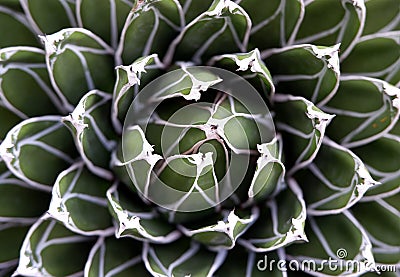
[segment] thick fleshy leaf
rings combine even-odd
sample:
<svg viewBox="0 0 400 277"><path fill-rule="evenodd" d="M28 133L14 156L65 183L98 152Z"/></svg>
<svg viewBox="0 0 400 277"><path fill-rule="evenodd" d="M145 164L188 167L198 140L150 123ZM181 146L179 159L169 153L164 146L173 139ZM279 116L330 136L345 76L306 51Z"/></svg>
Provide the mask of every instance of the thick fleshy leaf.
<svg viewBox="0 0 400 277"><path fill-rule="evenodd" d="M368 144L352 149L353 152L359 156L366 165L369 171L375 179L381 183L372 187L367 191L361 201L368 201L396 194L400 192L400 137L390 134L388 134L381 138Z"/></svg>
<svg viewBox="0 0 400 277"><path fill-rule="evenodd" d="M285 187L284 178L286 169L282 161L282 141L280 137L272 140L271 142L258 145L258 151L261 155L257 160L257 166L248 193L249 201L252 202L253 200L260 201L272 195L275 195Z"/></svg>
<svg viewBox="0 0 400 277"><path fill-rule="evenodd" d="M356 276L372 270L375 266L372 250L372 245L366 233L358 221L347 211L341 214L318 217L309 217L306 226L306 231L309 242L304 244L294 244L286 248L286 258L290 260L297 260L298 262L315 260L315 263L302 263L304 271L315 276ZM330 263L338 266L336 267L329 266L328 261L333 261Z"/></svg>
<svg viewBox="0 0 400 277"><path fill-rule="evenodd" d="M51 187L61 171L65 169L74 162L75 148L72 138L68 132L68 130L61 122L61 117L57 116L44 116L42 117L30 118L17 125L9 132L4 140L0 145L0 156L4 161L11 172L19 178L35 188L46 191L51 191ZM41 162L32 162L32 156L35 160Z"/></svg>
<svg viewBox="0 0 400 277"><path fill-rule="evenodd" d="M283 48L268 50L261 54L268 68L272 73L274 82L278 93L289 94L304 97L319 106L329 100L335 93L339 84L339 77L340 73L338 52L339 48L339 44L329 47L324 47L307 44L301 45L288 46Z"/></svg>
<svg viewBox="0 0 400 277"><path fill-rule="evenodd" d="M363 35L367 35L380 32L385 32L400 29L400 6L397 0L369 0L365 2L366 8L366 17Z"/></svg>
<svg viewBox="0 0 400 277"><path fill-rule="evenodd" d="M154 245L148 243L144 243L143 254L143 260L148 271L154 276L204 276L211 277L221 265L223 263L226 256L226 250L220 250L216 252L212 252L204 249L198 244L185 239L182 239L172 244L162 245Z"/></svg>
<svg viewBox="0 0 400 277"><path fill-rule="evenodd" d="M77 25L75 17L75 0L43 0L39 1L31 0L20 0L22 6L30 24L37 34L48 34L56 32L62 29L72 27L76 27Z"/></svg>
<svg viewBox="0 0 400 277"><path fill-rule="evenodd" d="M35 222L47 209L50 201L50 195L46 192L41 191L34 188L12 175L10 171L0 169L0 222L8 223L31 224ZM4 165L2 161L0 161L0 168Z"/></svg>
<svg viewBox="0 0 400 277"><path fill-rule="evenodd" d="M138 1L138 3L127 17L124 25L116 54L116 64L129 64L141 57L145 57L155 52L162 57L171 42L177 35L179 30L183 27L184 19L182 8L177 0L165 0L163 1Z"/></svg>
<svg viewBox="0 0 400 277"><path fill-rule="evenodd" d="M152 211L150 206L145 206L138 196L129 191L123 186L114 185L107 191L107 197L110 211L115 220L117 238L124 237L129 237L134 238L137 240L159 243L170 243L177 239L181 236L180 232L175 229L175 226L169 224L163 221L163 219L159 217L155 211Z"/></svg>
<svg viewBox="0 0 400 277"><path fill-rule="evenodd" d="M3 48L13 46L32 46L36 47L40 45L38 40L35 35L31 29L27 20L24 14L11 9L4 6L0 5L0 33L2 34L0 42L0 48Z"/></svg>
<svg viewBox="0 0 400 277"><path fill-rule="evenodd" d="M84 276L90 277L107 276L151 276L144 266L142 259L141 250L142 246L141 243L131 239L123 238L117 239L113 237L103 238L105 237L100 237L90 252L86 265L85 264Z"/></svg>
<svg viewBox="0 0 400 277"><path fill-rule="evenodd" d="M97 89L108 92L112 92L112 86L114 82L114 64L112 56L114 50L92 32L81 28L67 28L53 34L41 36L40 37L45 45L46 53L46 63L53 87L65 107L68 111L72 111L75 105L77 105L81 97L90 90Z"/></svg>
<svg viewBox="0 0 400 277"><path fill-rule="evenodd" d="M9 47L0 50L0 102L10 111L22 119L26 119L30 117L43 115L54 114L64 111L60 101L55 94L52 88L48 75L46 67L44 50L31 47Z"/></svg>
<svg viewBox="0 0 400 277"><path fill-rule="evenodd" d="M90 0L77 0L77 19L79 27L83 27L92 31L101 37L105 41L115 49L117 47L119 38L127 16L134 5L137 5L138 0L98 0L94 2Z"/></svg>
<svg viewBox="0 0 400 277"><path fill-rule="evenodd" d="M120 133L122 132L122 123L123 123L127 112L134 98L138 93L140 88L144 86L157 75L158 72L163 66L159 60L157 55L151 55L146 57L140 58L128 66L121 65L116 67L116 71L117 77L113 93L113 100L111 118L115 129Z"/></svg>
<svg viewBox="0 0 400 277"><path fill-rule="evenodd" d="M325 133L326 128L334 116L323 112L311 102L301 97L297 97L289 95L283 95L279 94L274 97L276 112L276 125L278 130L282 132L284 145L291 145L285 153L285 163L290 170L287 174L291 175L296 171L310 164L315 158L321 146Z"/></svg>
<svg viewBox="0 0 400 277"><path fill-rule="evenodd" d="M232 249L235 245L238 238L245 233L250 226L256 221L259 215L259 210L256 206L249 210L235 210L223 212L224 216L223 219L212 225L203 227L204 223L200 228L195 229L185 226L180 225L180 230L187 236L207 246L212 250L227 249Z"/></svg>
<svg viewBox="0 0 400 277"><path fill-rule="evenodd" d="M304 198L307 204L307 210L308 214L317 215L323 215L336 214L346 210L360 200L368 189L378 183L373 180L362 161L351 151L325 138L318 154L313 162L305 169L298 172L295 176L301 187L304 193Z"/></svg>
<svg viewBox="0 0 400 277"><path fill-rule="evenodd" d="M390 131L399 119L400 109L400 89L380 80L366 77L352 76L342 76L339 89L332 99L324 106L320 108L329 113L337 115L332 121L327 131L327 135L345 147L350 148L360 146L371 142L381 137L386 133Z"/></svg>
<svg viewBox="0 0 400 277"><path fill-rule="evenodd" d="M341 64L341 71L343 76L350 74L359 75L381 79L394 85L400 85L400 31L394 31L390 32L369 35L360 38L352 51Z"/></svg>
<svg viewBox="0 0 400 277"><path fill-rule="evenodd" d="M261 0L240 0L235 2L241 5L248 13L252 21L253 27L252 25L250 40L250 47L257 47L263 50L265 49L285 46L289 44L292 44L300 24L302 22L304 15L304 0L288 0L284 1L276 0L272 0L268 1L268 5L265 5L265 2Z"/></svg>
<svg viewBox="0 0 400 277"><path fill-rule="evenodd" d="M112 124L109 116L111 108L111 95L97 90L93 90L84 95L70 115L62 118L62 120L72 133L78 150L87 167L95 174L101 177L109 180L113 178L112 173L108 170L111 152L115 147L117 143L113 140L115 136L112 129Z"/></svg>
<svg viewBox="0 0 400 277"><path fill-rule="evenodd" d="M214 55L239 52L246 52L251 26L251 21L249 17L242 7L229 0L216 0L206 12L204 12L191 21L172 42L163 60L166 65L170 65L172 60L192 61L198 63L205 61Z"/></svg>
<svg viewBox="0 0 400 277"><path fill-rule="evenodd" d="M190 23L191 21L204 12L206 12L209 8L213 2L215 0L204 0L200 1L186 0L177 0L181 3L181 7L182 6L186 24Z"/></svg>
<svg viewBox="0 0 400 277"><path fill-rule="evenodd" d="M305 1L305 14L293 44L310 43L321 45L332 45L341 43L341 59L345 58L350 52L363 30L365 21L366 10L364 1L356 0L324 1L318 0L312 0L308 1Z"/></svg>
<svg viewBox="0 0 400 277"><path fill-rule="evenodd" d="M62 172L58 177L53 187L51 202L47 214L51 217L63 223L67 228L76 233L84 235L100 235L104 236L112 234L114 231L110 214L108 213L108 209L106 197L106 191L110 186L110 182L93 175L90 171L86 169L83 163L79 162Z"/></svg>
<svg viewBox="0 0 400 277"><path fill-rule="evenodd" d="M400 214L400 193L383 199L376 198L376 200L357 203L351 210L353 214L362 225L366 231L372 243L372 250L375 260L378 264L389 265L400 265L400 238L398 234L400 233L400 226L399 222Z"/></svg>
<svg viewBox="0 0 400 277"><path fill-rule="evenodd" d="M20 251L20 258L18 267L14 275L31 276L79 276L83 274L83 269L90 251L94 243L93 238L77 235L67 229L61 224L54 220L44 220L40 219L31 227L24 241Z"/></svg>
<svg viewBox="0 0 400 277"><path fill-rule="evenodd" d="M258 49L256 49L248 53L238 54L227 54L213 57L209 63L211 65L221 68L227 69L238 74L247 80L255 87L260 91L262 91L266 94L264 95L269 97L273 95L275 91L275 88L273 83L271 74L260 57L260 53Z"/></svg>
<svg viewBox="0 0 400 277"><path fill-rule="evenodd" d="M306 218L306 207L303 199L301 190L293 179L289 179L288 184L288 188L275 197L275 198L268 201L261 207L260 215L258 219L254 224L239 241L239 243L251 251L258 252L262 252L271 251L282 247L297 241L308 241L304 230L304 226Z"/></svg>

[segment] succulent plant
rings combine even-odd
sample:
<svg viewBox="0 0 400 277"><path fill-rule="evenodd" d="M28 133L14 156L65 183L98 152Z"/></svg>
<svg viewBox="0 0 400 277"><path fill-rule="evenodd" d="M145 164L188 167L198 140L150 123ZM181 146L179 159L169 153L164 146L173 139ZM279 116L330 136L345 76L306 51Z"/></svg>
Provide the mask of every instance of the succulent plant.
<svg viewBox="0 0 400 277"><path fill-rule="evenodd" d="M400 5L398 0L136 0L1 0L0 9L0 275L43 276L291 276L305 275L326 276L375 275L374 270L394 277L400 266Z"/></svg>

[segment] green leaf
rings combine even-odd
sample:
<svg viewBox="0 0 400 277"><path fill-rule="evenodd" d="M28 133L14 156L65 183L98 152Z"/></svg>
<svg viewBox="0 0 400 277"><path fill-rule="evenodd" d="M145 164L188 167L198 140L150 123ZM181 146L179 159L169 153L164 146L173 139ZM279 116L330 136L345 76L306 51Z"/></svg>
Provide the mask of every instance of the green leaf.
<svg viewBox="0 0 400 277"><path fill-rule="evenodd" d="M13 46L31 46L36 47L40 46L40 45L35 35L31 29L27 20L24 14L3 6L0 6L0 32L2 35L0 42L0 48L3 48Z"/></svg>
<svg viewBox="0 0 400 277"><path fill-rule="evenodd" d="M376 196L374 201L363 201L356 204L351 210L356 219L360 222L367 233L372 243L372 250L375 260L378 264L389 265L399 265L400 261L400 238L398 235L400 232L400 226L399 222L400 214L400 194L398 193L395 195L384 198L377 198Z"/></svg>
<svg viewBox="0 0 400 277"><path fill-rule="evenodd" d="M335 115L325 113L318 108L311 102L303 98L289 95L279 95L275 95L276 121L277 129L282 132L284 145L290 145L290 148L286 148L285 157L285 165L291 170L287 173L291 175L298 170L305 167L314 160L321 146L327 126Z"/></svg>
<svg viewBox="0 0 400 277"><path fill-rule="evenodd" d="M313 0L305 2L305 14L293 44L311 43L318 45L332 45L341 43L341 59L345 58L351 50L363 31L366 13L364 1L345 0L335 1L324 1Z"/></svg>
<svg viewBox="0 0 400 277"><path fill-rule="evenodd" d="M323 111L337 115L331 123L327 131L327 135L345 147L351 148L363 145L371 142L381 137L391 130L398 120L400 112L400 89L380 80L367 77L351 76L342 76L339 89L332 99L325 106L321 107Z"/></svg>
<svg viewBox="0 0 400 277"><path fill-rule="evenodd" d="M116 64L129 64L141 57L146 57L153 53L157 53L161 57L163 57L168 46L181 29L184 22L184 18L182 8L177 0L166 0L162 1L139 1L135 8L128 15L124 26L122 30L121 36L116 53Z"/></svg>
<svg viewBox="0 0 400 277"><path fill-rule="evenodd" d="M61 122L61 117L57 116L44 116L42 117L30 118L17 125L9 132L4 140L0 145L0 156L4 161L11 172L20 179L26 182L34 188L46 191L51 191L51 187L61 171L65 169L74 162L75 153L75 149L73 141L67 129ZM32 163L32 157L41 162Z"/></svg>
<svg viewBox="0 0 400 277"><path fill-rule="evenodd" d="M39 1L31 0L21 0L21 5L25 13L30 24L37 34L46 34L53 33L62 29L70 27L76 27L77 25L75 15L75 1L51 0L43 0Z"/></svg>
<svg viewBox="0 0 400 277"><path fill-rule="evenodd" d="M182 239L172 244L160 245L144 243L143 254L143 260L148 271L154 276L191 276L195 277L206 276L213 276L216 271L222 264L226 256L226 250L220 250L216 252L212 252L204 249L198 244L185 239Z"/></svg>
<svg viewBox="0 0 400 277"><path fill-rule="evenodd" d="M178 0L181 4L183 11L183 12L185 19L186 24L190 23L193 20L202 13L207 11L213 2L213 0L194 1L192 0Z"/></svg>
<svg viewBox="0 0 400 277"><path fill-rule="evenodd" d="M293 179L289 179L288 184L288 188L280 193L275 198L268 201L261 207L260 215L258 219L242 238L240 238L238 242L252 252L262 252L271 251L280 248L296 241L307 241L306 235L304 232L304 226L306 218L306 209L301 190Z"/></svg>
<svg viewBox="0 0 400 277"><path fill-rule="evenodd" d="M131 239L122 238L118 239L111 237L103 238L105 237L100 237L92 249L89 255L88 260L85 266L84 276L90 277L107 276L150 276L142 261L141 252L141 243Z"/></svg>
<svg viewBox="0 0 400 277"><path fill-rule="evenodd" d="M342 76L349 74L359 75L381 79L396 86L396 85L400 84L400 31L395 32L387 32L365 36L360 38L352 51L341 64Z"/></svg>
<svg viewBox="0 0 400 277"><path fill-rule="evenodd" d="M251 48L258 47L263 50L266 49L280 47L292 44L299 26L303 19L304 15L304 2L301 0L289 0L285 1L275 0L270 0L266 6L264 1L244 0L234 1L241 5L248 13L252 21L252 25L250 40L250 44Z"/></svg>
<svg viewBox="0 0 400 277"><path fill-rule="evenodd" d="M92 31L101 37L105 41L115 49L116 49L121 32L125 22L125 19L137 1L133 0L126 1L122 0L98 0L94 2L89 0L79 0L77 3L77 19L79 27L81 27Z"/></svg>
<svg viewBox="0 0 400 277"><path fill-rule="evenodd" d="M71 167L60 173L53 187L51 202L47 214L51 217L63 223L67 228L76 233L84 235L109 235L115 231L112 225L111 217L108 211L106 196L106 191L111 186L109 182L94 175L85 168L84 164L81 162L73 164Z"/></svg>
<svg viewBox="0 0 400 277"><path fill-rule="evenodd" d="M40 219L30 229L24 241L20 251L20 258L18 268L14 274L26 276L58 276L81 275L89 253L93 244L93 238L77 235L65 228L62 224L58 224L56 220L44 220Z"/></svg>
<svg viewBox="0 0 400 277"><path fill-rule="evenodd" d="M295 177L301 186L304 193L304 198L307 204L307 213L313 215L325 215L341 213L359 201L370 187L378 183L373 180L362 161L352 151L325 138L318 154L312 164L309 165L307 169L302 170L297 173Z"/></svg>
<svg viewBox="0 0 400 277"><path fill-rule="evenodd" d="M400 16L400 7L397 0L369 0L365 2L366 8L366 17L363 35L367 35L375 33L384 32L395 30L399 30Z"/></svg>
<svg viewBox="0 0 400 277"><path fill-rule="evenodd" d="M83 96L74 110L70 115L62 118L63 123L69 128L75 140L76 145L81 157L90 171L101 177L110 180L114 177L109 170L108 171L111 152L116 147L116 142L113 140L115 136L112 129L112 124L109 116L111 108L111 95L94 89Z"/></svg>
<svg viewBox="0 0 400 277"><path fill-rule="evenodd" d="M291 94L304 97L319 106L328 101L336 93L339 83L339 78L340 74L338 53L339 49L339 44L329 47L325 47L307 44L301 45L288 46L279 49L275 49L264 51L261 55L264 60L266 65L273 75L273 79L278 93L287 94Z"/></svg>
<svg viewBox="0 0 400 277"><path fill-rule="evenodd" d="M256 221L259 215L259 210L256 206L249 210L239 210L223 211L223 219L214 224L204 227L204 223L200 228L193 229L192 226L185 226L181 225L179 229L182 231L185 236L190 237L196 241L208 246L209 249L214 250L225 249L229 250L235 247L237 239L246 232L249 227Z"/></svg>
<svg viewBox="0 0 400 277"><path fill-rule="evenodd" d="M176 230L174 226L163 221L155 211L151 210L150 206L144 205L137 195L133 194L122 186L113 185L107 192L107 198L110 211L115 220L116 229L115 233L117 238L128 237L138 240L159 243L171 243L181 236L180 232Z"/></svg>
<svg viewBox="0 0 400 277"><path fill-rule="evenodd" d="M92 32L85 29L77 28L69 28L50 35L39 36L45 44L46 54L46 61L47 67L53 87L64 106L68 111L72 111L75 105L77 105L82 96L90 90L97 89L108 92L112 92L112 85L114 82L114 73L113 69L114 65L112 55L114 53L113 49Z"/></svg>
<svg viewBox="0 0 400 277"><path fill-rule="evenodd" d="M373 255L371 249L372 245L366 233L360 224L348 211L344 211L342 214L308 218L305 231L309 240L309 243L299 244L293 244L286 248L286 259L298 261L304 267L303 271L315 276L355 276L372 270L375 266ZM314 263L301 261L311 261L312 259ZM329 265L337 265L335 267Z"/></svg>
<svg viewBox="0 0 400 277"><path fill-rule="evenodd" d="M171 43L167 51L163 62L167 65L171 64L171 60L182 60L186 61L190 60L196 63L200 63L201 61L205 61L214 55L246 51L251 27L251 22L249 17L243 8L231 1L215 0L207 11L202 13L190 22Z"/></svg>

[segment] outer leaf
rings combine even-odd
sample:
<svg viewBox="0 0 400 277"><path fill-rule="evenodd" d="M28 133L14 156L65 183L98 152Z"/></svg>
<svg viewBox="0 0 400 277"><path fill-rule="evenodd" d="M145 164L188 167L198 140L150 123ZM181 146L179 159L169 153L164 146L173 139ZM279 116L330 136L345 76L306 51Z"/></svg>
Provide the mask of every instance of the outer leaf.
<svg viewBox="0 0 400 277"><path fill-rule="evenodd" d="M180 237L180 232L175 229L174 226L166 223L153 211L148 207L144 206L141 200L135 195L120 186L115 185L107 191L107 197L110 211L115 220L116 229L115 234L117 238L126 237L130 237L139 240L157 243L171 243Z"/></svg>
<svg viewBox="0 0 400 277"><path fill-rule="evenodd" d="M60 276L81 275L84 266L93 243L93 238L76 235L67 229L62 225L53 220L43 220L41 219L34 224L29 231L21 247L19 265L14 275L33 276Z"/></svg>
<svg viewBox="0 0 400 277"><path fill-rule="evenodd" d="M74 107L85 93L90 90L97 89L108 92L112 91L112 85L114 82L113 63L112 56L114 50L93 33L85 29L77 28L67 28L51 35L40 36L45 45L46 53L46 63L53 87L66 109L72 111Z"/></svg>
<svg viewBox="0 0 400 277"><path fill-rule="evenodd" d="M54 0L43 0L39 1L31 0L20 0L22 6L30 24L37 34L46 34L53 33L62 29L70 27L76 27L77 24L74 13L75 7L75 0ZM42 7L46 7L45 9Z"/></svg>
<svg viewBox="0 0 400 277"><path fill-rule="evenodd" d="M0 41L0 48L8 47L13 46L39 46L38 40L36 38L29 25L27 20L23 14L9 8L0 5L0 33L2 34L2 38Z"/></svg>
<svg viewBox="0 0 400 277"><path fill-rule="evenodd" d="M314 45L307 44L303 45L298 45L290 46L278 49L266 50L262 55L268 68L269 68L273 76L274 83L276 84L278 93L291 94L304 97L319 106L328 101L336 93L339 83L339 77L340 73L338 52L339 48L339 44L329 47L319 47Z"/></svg>
<svg viewBox="0 0 400 277"><path fill-rule="evenodd" d="M191 60L196 63L206 60L214 55L222 54L226 53L243 52L247 51L247 46L250 33L251 21L249 17L242 7L229 0L216 0L207 11L201 14L191 21L172 42L164 58L164 64L169 65L173 59L178 60Z"/></svg>
<svg viewBox="0 0 400 277"><path fill-rule="evenodd" d="M253 24L251 31L250 42L251 47L258 47L263 50L265 49L285 46L293 43L293 41L304 16L304 0L284 0L286 1L275 0L269 1L267 6L263 1L240 0L235 2L240 4L249 14Z"/></svg>
<svg viewBox="0 0 400 277"><path fill-rule="evenodd" d="M90 277L107 276L150 276L150 275L144 266L141 255L141 244L131 239L116 239L112 237L104 238L105 237L100 237L92 249L89 255L88 260L85 266L84 276Z"/></svg>
<svg viewBox="0 0 400 277"><path fill-rule="evenodd" d="M101 235L105 236L114 232L112 226L111 217L108 212L107 203L105 196L106 192L110 185L108 181L102 179L92 174L85 168L83 163L76 163L69 168L61 173L58 177L53 187L52 198L48 212L51 217L62 222L67 228L76 233L84 235Z"/></svg>
<svg viewBox="0 0 400 277"><path fill-rule="evenodd" d="M373 175L374 179L381 183L372 187L366 192L361 201L369 201L396 194L400 192L400 147L400 137L388 134L383 137L366 145L354 148L353 150L363 161L366 165L369 171Z"/></svg>
<svg viewBox="0 0 400 277"><path fill-rule="evenodd" d="M400 194L397 194L390 197L384 198L377 198L373 201L358 203L351 210L354 215L363 226L367 233L372 243L372 250L376 263L383 265L395 265L399 266L400 262L400 238L398 235L400 232L400 226L399 222L400 214Z"/></svg>
<svg viewBox="0 0 400 277"><path fill-rule="evenodd" d="M304 232L304 225L306 218L306 209L304 201L302 198L302 193L295 181L291 178L288 184L289 188L282 192L274 199L269 200L261 209L259 218L255 223L241 239L239 239L239 243L248 249L253 252L263 252L275 250L296 241L307 241L307 238Z"/></svg>
<svg viewBox="0 0 400 277"><path fill-rule="evenodd" d="M99 35L104 40L115 49L117 47L120 34L122 30L125 20L133 6L138 4L136 0L131 0L127 1L123 0L99 0L94 2L89 0L77 0L76 9L78 23L80 27L88 29Z"/></svg>
<svg viewBox="0 0 400 277"><path fill-rule="evenodd" d="M45 116L28 119L22 122L11 129L4 140L0 145L0 156L4 161L11 172L19 178L35 188L46 191L51 191L51 187L59 173L74 162L73 157L75 154L73 141L68 132L61 122L61 117L55 116ZM41 163L32 163L32 156L34 156Z"/></svg>
<svg viewBox="0 0 400 277"><path fill-rule="evenodd" d="M224 249L230 249L234 248L238 238L245 233L250 226L256 221L259 215L259 210L257 207L253 207L251 211L233 210L225 213L223 220L218 221L216 224L196 229L189 229L181 225L180 229L187 237L191 237L195 240L207 245L209 249L215 250Z"/></svg>
<svg viewBox="0 0 400 277"><path fill-rule="evenodd" d="M350 52L363 30L364 26L366 11L364 1L356 0L325 1L317 0L311 0L309 1L305 1L305 15L297 34L294 44L309 43L320 45L332 45L341 43L341 59L344 59Z"/></svg>
<svg viewBox="0 0 400 277"><path fill-rule="evenodd" d="M226 256L226 250L220 250L217 252L211 252L201 248L199 244L191 242L182 239L173 244L161 245L153 245L146 243L144 244L143 253L143 260L148 271L154 276L204 276L211 277L222 264Z"/></svg>
<svg viewBox="0 0 400 277"><path fill-rule="evenodd" d="M140 1L128 16L124 25L116 54L116 64L129 64L141 57L145 57L153 53L164 56L166 49L178 32L183 27L184 21L184 17L181 5L177 0L167 0L163 1Z"/></svg>
<svg viewBox="0 0 400 277"><path fill-rule="evenodd" d="M63 121L73 134L77 148L87 167L95 174L101 177L109 180L113 178L112 174L108 170L111 151L115 148L114 134L112 130L112 125L109 116L111 105L111 95L97 90L93 90L84 95L70 115L62 118Z"/></svg>
<svg viewBox="0 0 400 277"><path fill-rule="evenodd" d="M367 36L361 37L350 54L341 64L341 69L344 74L342 75L351 74L372 77L384 80L389 83L396 85L400 85L400 31L390 32L369 35Z"/></svg>
<svg viewBox="0 0 400 277"><path fill-rule="evenodd" d="M366 8L366 17L363 35L367 35L375 33L385 32L395 30L399 30L400 24L400 7L397 0L369 0L365 2Z"/></svg>
<svg viewBox="0 0 400 277"><path fill-rule="evenodd" d="M297 97L289 95L276 95L275 99L275 106L277 113L276 117L278 130L282 132L285 145L292 145L285 154L287 167L291 169L288 174L291 175L301 168L303 168L312 162L315 158L321 146L325 133L326 128L334 116L323 112L311 102L301 97Z"/></svg>
<svg viewBox="0 0 400 277"><path fill-rule="evenodd" d="M314 263L302 263L305 272L317 276L355 276L372 270L375 266L373 255L371 249L372 245L360 223L347 211L342 214L325 216L321 217L309 217L306 227L306 232L309 239L309 243L303 244L293 244L286 249L286 258L290 260L297 260L297 262L314 260ZM328 266L335 263L336 267ZM334 261L329 264L329 260Z"/></svg>
<svg viewBox="0 0 400 277"><path fill-rule="evenodd" d="M304 192L305 200L307 204L307 212L312 215L325 215L341 213L346 210L360 200L368 189L377 183L371 177L362 161L351 151L325 138L322 146L318 154L313 163L309 165L307 169L298 172L296 177Z"/></svg>
<svg viewBox="0 0 400 277"><path fill-rule="evenodd" d="M345 147L350 148L360 146L371 142L381 137L386 133L390 131L399 119L400 109L400 89L397 88L383 81L366 77L351 76L341 77L340 87L338 91L335 95L326 105L321 108L325 111L336 115L327 131L328 136L339 142Z"/></svg>

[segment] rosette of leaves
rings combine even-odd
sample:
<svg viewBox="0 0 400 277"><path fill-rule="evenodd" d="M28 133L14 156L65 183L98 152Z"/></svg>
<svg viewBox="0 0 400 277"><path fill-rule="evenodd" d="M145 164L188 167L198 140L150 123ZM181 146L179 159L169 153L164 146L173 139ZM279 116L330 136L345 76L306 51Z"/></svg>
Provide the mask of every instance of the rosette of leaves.
<svg viewBox="0 0 400 277"><path fill-rule="evenodd" d="M95 0L2 0L0 7L0 275L51 276L258 276L268 273L277 276L297 276L299 272L319 276L355 276L383 267L394 270L400 266L400 122L400 9L399 0L204 0ZM205 188L218 188L231 155L240 149L251 154L245 177L233 195L209 209L192 213L172 212L149 201L133 183L126 170L130 168L138 182L151 182L150 172L184 192L185 198L179 203L188 207L197 204L193 191L201 194ZM235 72L254 86L271 112L277 135L265 141L253 133L254 124L246 109L229 96L212 92L212 87L219 79L190 72L190 66L207 65ZM130 147L131 160L124 160L121 144L125 117L134 98L151 81L174 69L186 70L181 79L188 87L178 93L169 93L175 82L165 84L165 94L149 131L133 125L125 135ZM160 144L159 132L168 127L165 123L176 111L186 107L190 117L196 117L197 125L179 122L185 134L178 139L167 161ZM212 140L199 126L206 126L210 119L226 119ZM333 268L323 261L357 262L358 268ZM211 113L192 104L200 99L220 108ZM274 263L267 267L259 266L266 259L287 262L287 272ZM173 167L194 172L190 179L182 176ZM293 261L307 265L297 268L293 267Z"/></svg>

